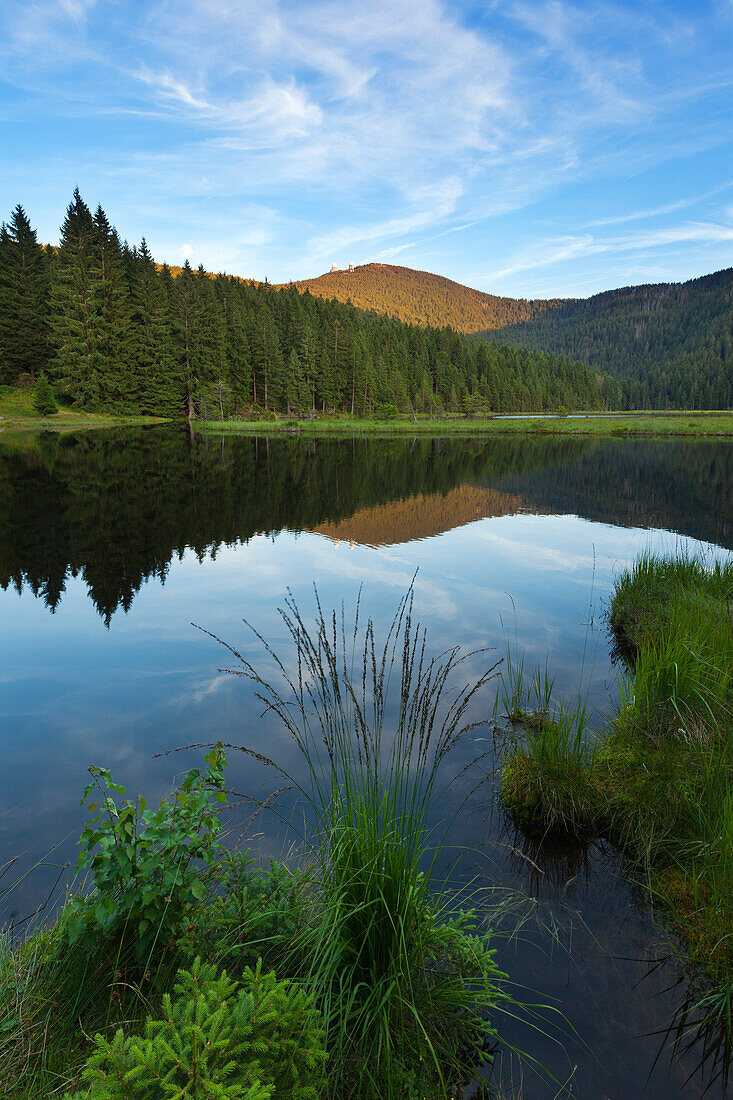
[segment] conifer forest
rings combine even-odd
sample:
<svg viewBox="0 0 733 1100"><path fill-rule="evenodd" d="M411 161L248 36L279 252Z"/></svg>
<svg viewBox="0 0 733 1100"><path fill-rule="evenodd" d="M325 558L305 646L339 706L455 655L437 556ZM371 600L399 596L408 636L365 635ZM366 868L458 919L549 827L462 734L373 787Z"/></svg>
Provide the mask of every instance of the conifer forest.
<svg viewBox="0 0 733 1100"><path fill-rule="evenodd" d="M45 372L59 399L87 409L219 420L251 410L291 414L341 412L386 418L401 413L552 411L559 407L589 409L618 401L617 386L594 369L560 355L481 342L448 328L420 327L287 287L279 287L193 269L188 262L179 270L157 264L144 240L134 248L123 242L100 206L93 214L77 190L66 212L58 247L42 246L23 208L17 205L0 236L0 384L14 384Z"/></svg>

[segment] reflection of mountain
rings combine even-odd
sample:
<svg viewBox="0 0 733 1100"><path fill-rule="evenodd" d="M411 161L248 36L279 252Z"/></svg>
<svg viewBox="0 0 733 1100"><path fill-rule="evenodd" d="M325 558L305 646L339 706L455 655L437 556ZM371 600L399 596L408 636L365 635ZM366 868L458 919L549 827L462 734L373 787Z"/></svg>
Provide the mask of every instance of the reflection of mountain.
<svg viewBox="0 0 733 1100"><path fill-rule="evenodd" d="M313 529L337 543L342 541L374 547L397 544L428 538L484 518L515 514L526 509L520 496L493 489L463 484L442 494L418 494L407 499L358 510L349 518L319 525Z"/></svg>
<svg viewBox="0 0 733 1100"><path fill-rule="evenodd" d="M7 443L0 447L0 586L28 587L53 610L59 603L69 574L83 578L95 607L107 622L118 607L129 608L142 582L153 576L164 582L171 560L190 548L201 558L265 532L310 530L375 546L430 536L487 516L523 511L573 513L604 522L662 527L728 546L733 546L733 447L724 442L602 441L583 439L374 439L309 440L302 438L194 437L175 427L92 432L77 437L44 434L31 449L11 450Z"/></svg>
<svg viewBox="0 0 733 1100"><path fill-rule="evenodd" d="M577 460L589 445L584 440L520 441L369 439L323 440L197 436L192 440L179 428L92 432L76 437L44 434L33 449L17 452L0 447L0 586L28 587L53 609L60 603L68 574L84 578L92 601L107 622L118 607L129 608L144 579L155 576L163 583L171 560L190 547L201 557L215 554L220 545L234 545L263 532L312 529L353 516L357 511L422 494L428 496L449 492L464 483L487 484L495 478Z"/></svg>

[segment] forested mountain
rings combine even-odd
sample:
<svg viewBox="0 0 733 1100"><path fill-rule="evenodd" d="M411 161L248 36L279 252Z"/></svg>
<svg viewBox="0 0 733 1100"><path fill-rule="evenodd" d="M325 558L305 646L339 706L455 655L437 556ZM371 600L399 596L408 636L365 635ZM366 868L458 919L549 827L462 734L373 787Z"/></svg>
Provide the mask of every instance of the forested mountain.
<svg viewBox="0 0 733 1100"><path fill-rule="evenodd" d="M297 290L355 305L360 309L377 312L408 323L438 327L449 326L459 332L470 334L523 322L561 306L565 300L530 300L501 297L479 291L431 273L387 264L371 263L348 270L332 271L313 279L291 283Z"/></svg>
<svg viewBox="0 0 733 1100"><path fill-rule="evenodd" d="M177 272L155 263L144 241L134 249L122 242L100 206L93 215L77 190L67 210L57 249L41 247L22 207L16 207L0 238L0 383L29 382L45 371L60 397L87 408L177 416L225 417L257 410L290 414L331 411L388 417L397 413L484 410L503 412L597 407L613 396L596 370L562 357L475 341L449 328L424 328L286 287L280 288L184 267Z"/></svg>
<svg viewBox="0 0 733 1100"><path fill-rule="evenodd" d="M485 339L527 348L538 348L579 359L620 380L626 408L727 408L733 406L733 268L680 284L660 284L629 287L600 294L585 300L570 300L527 321L486 331Z"/></svg>
<svg viewBox="0 0 733 1100"><path fill-rule="evenodd" d="M554 353L588 363L619 382L605 391L613 403L628 408L727 408L733 406L733 268L681 284L657 284L610 291L585 299L524 300L491 296L428 273L385 264L368 264L350 271L338 271L292 285L302 290L343 301L418 324L451 325L455 330L482 335L487 341Z"/></svg>

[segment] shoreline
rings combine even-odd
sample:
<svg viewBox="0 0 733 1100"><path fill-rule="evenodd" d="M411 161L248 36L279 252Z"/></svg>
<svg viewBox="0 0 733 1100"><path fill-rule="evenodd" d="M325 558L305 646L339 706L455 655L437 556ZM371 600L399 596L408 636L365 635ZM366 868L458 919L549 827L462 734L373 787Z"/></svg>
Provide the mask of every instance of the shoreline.
<svg viewBox="0 0 733 1100"><path fill-rule="evenodd" d="M609 622L616 651L624 666L618 707L607 727L588 740L585 727L562 702L553 712L548 701L517 695L510 720L525 727L527 743L505 759L501 782L502 804L523 833L539 836L605 837L630 858L651 902L684 945L679 958L708 984L710 1014L729 1019L733 995L733 944L730 933L733 860L725 839L731 837L731 719L730 702L733 634L725 615L733 572L733 558L714 565L698 558L642 556L617 579L609 611Z"/></svg>
<svg viewBox="0 0 733 1100"><path fill-rule="evenodd" d="M226 434L365 437L432 435L437 436L558 436L626 438L643 437L733 438L733 410L710 410L638 411L615 413L587 411L565 414L500 414L483 416L402 417L393 419L379 419L326 414L309 418L273 414L241 419L192 421L149 415L130 415L82 410L64 407L45 419L33 409L31 394L8 387L0 387L0 438L42 431L62 433L95 429L135 427L162 424L175 424L203 434Z"/></svg>
<svg viewBox="0 0 733 1100"><path fill-rule="evenodd" d="M312 420L281 419L271 420L196 421L194 427L198 432L215 434L226 433L268 435L301 435L305 436L336 435L348 436L363 435L381 436L418 434L486 436L507 435L545 435L631 437L700 437L733 438L733 411L705 411L698 412L637 412L614 414L579 413L566 416L554 416L550 414L499 416L482 419L463 418L447 419L407 419L387 421L330 417Z"/></svg>

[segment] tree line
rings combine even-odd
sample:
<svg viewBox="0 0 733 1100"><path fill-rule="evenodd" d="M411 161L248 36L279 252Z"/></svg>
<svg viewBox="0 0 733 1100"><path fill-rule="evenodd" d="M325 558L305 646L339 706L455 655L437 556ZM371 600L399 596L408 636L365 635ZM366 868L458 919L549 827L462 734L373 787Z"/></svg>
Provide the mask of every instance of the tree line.
<svg viewBox="0 0 733 1100"><path fill-rule="evenodd" d="M122 241L100 205L93 214L77 190L67 209L57 247L41 245L22 206L17 206L0 231L0 384L32 383L42 372L47 374L59 399L82 407L127 413L217 419L259 411L288 414L343 412L365 416L389 416L400 413L553 411L558 408L596 408L615 399L615 388L598 371L561 355L478 342L447 328L426 328L360 310L348 304L299 293L295 286L276 287L184 266L178 269L156 264L145 241L133 247Z"/></svg>

